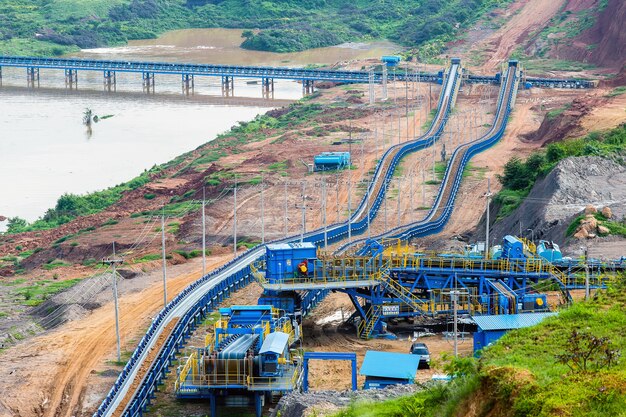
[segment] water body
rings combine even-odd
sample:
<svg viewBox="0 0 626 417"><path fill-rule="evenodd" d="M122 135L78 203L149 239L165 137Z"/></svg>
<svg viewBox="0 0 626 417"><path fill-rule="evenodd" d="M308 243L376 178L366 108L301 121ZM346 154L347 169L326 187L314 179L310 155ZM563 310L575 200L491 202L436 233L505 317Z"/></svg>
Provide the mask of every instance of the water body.
<svg viewBox="0 0 626 417"><path fill-rule="evenodd" d="M155 164L164 163L211 140L240 121L250 120L258 114L301 97L301 86L295 82L276 80L274 100L262 100L261 86L241 79L235 81L235 97L222 98L220 79L196 77L194 95L182 95L180 76L156 75L156 95L142 92L141 74L117 74L117 92L103 92L101 72L78 72L78 90L66 90L63 71L41 70L39 88L27 89L24 69L3 68L2 86L0 90L0 177L2 181L0 200L0 215L8 217L19 216L31 221L41 216L64 193L84 193L102 189L129 180ZM86 50L74 55L85 58L233 64L300 66L317 63L324 64L358 58L376 57L393 52L397 47L390 43L352 44L288 54L244 51L238 47L241 40L239 30L212 29L175 31L165 34L159 39L133 42L127 46ZM112 117L94 124L90 135L82 122L84 108L91 108L96 115ZM6 225L0 221L0 231Z"/></svg>

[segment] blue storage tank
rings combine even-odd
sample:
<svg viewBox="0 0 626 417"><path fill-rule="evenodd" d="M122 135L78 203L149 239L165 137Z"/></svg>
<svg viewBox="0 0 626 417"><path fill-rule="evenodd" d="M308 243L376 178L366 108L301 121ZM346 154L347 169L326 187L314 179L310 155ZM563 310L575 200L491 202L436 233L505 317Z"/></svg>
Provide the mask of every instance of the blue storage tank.
<svg viewBox="0 0 626 417"><path fill-rule="evenodd" d="M313 243L307 242L301 243L270 244L266 246L266 279L271 283L293 277L297 270L297 265L306 260L309 265L309 270L312 271L313 261L316 260L317 248Z"/></svg>
<svg viewBox="0 0 626 417"><path fill-rule="evenodd" d="M343 169L349 167L351 160L349 152L324 152L314 157L314 171L323 171Z"/></svg>
<svg viewBox="0 0 626 417"><path fill-rule="evenodd" d="M381 59L381 61L387 65L389 67L395 66L401 61L401 57L399 56L382 56Z"/></svg>
<svg viewBox="0 0 626 417"><path fill-rule="evenodd" d="M541 240L537 246L537 254L544 259L550 262L559 262L562 258L562 254L559 247L556 243L549 241Z"/></svg>
<svg viewBox="0 0 626 417"><path fill-rule="evenodd" d="M503 240L502 251L502 258L507 259L525 259L524 250L524 246L522 241L515 237L510 235L506 235Z"/></svg>

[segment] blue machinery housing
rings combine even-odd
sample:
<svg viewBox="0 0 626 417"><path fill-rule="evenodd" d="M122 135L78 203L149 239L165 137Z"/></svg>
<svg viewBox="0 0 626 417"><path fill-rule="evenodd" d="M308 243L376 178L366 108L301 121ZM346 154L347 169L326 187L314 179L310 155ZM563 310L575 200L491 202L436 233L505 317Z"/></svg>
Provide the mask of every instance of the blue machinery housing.
<svg viewBox="0 0 626 417"><path fill-rule="evenodd" d="M158 314L105 399L94 416L110 415L117 410L124 416L140 416L153 397L158 385L162 382L169 367L187 338L206 314L215 308L223 298L250 281L251 277L251 263L262 258L264 254L264 245L249 251L196 281L179 294ZM305 234L304 240L318 244L325 241L334 242L344 239L347 235L364 233L369 220L374 218L383 200L386 190L383 185L391 176L402 157L410 152L430 146L439 138L461 82L460 62L455 59L445 75L437 113L429 131L420 139L390 148L385 154L378 165L366 196L362 201L350 221L329 226L326 230L319 230ZM463 168L472 155L485 149L501 138L513 100L516 87L516 62L511 62L506 79L510 81L501 89L496 117L498 129L489 139L470 144L461 154L457 151L453 154L460 163L449 164L442 184L447 184L455 167L457 171L451 188L442 188L436 202L447 199L447 204L440 210L437 220L426 223L414 224L401 232L405 239L435 233L443 228L451 212ZM181 64L135 63L90 61L0 57L0 66L7 66L66 68L70 63L77 69L103 70L108 69L134 72L151 71L167 73L182 73L189 70L206 71L205 75L219 75L215 66L203 66L205 70L186 67ZM279 69L270 73L268 68L222 67L218 71L229 71L229 74L240 76L300 79L304 77L326 77L315 70L301 70ZM322 300L328 290L317 289L301 292L301 307L304 314ZM145 374L139 375L139 366L146 357L146 351L155 344L159 332L167 337ZM354 82L364 82L368 78L354 78L350 75L333 74L331 81ZM130 382L136 378L140 379L139 387L130 392ZM186 311L178 318L171 312ZM284 243L295 240L291 238L275 242ZM203 291L202 296L197 298L198 291Z"/></svg>

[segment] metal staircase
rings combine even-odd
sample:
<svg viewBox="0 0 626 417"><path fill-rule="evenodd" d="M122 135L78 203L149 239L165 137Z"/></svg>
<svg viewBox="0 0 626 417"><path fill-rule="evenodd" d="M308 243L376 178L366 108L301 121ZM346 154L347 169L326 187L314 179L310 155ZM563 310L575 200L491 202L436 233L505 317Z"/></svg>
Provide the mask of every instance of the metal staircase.
<svg viewBox="0 0 626 417"><path fill-rule="evenodd" d="M415 311L421 311L425 313L429 311L429 304L414 296L411 291L403 286L390 276L389 269L387 268L382 270L379 279L386 290L411 308Z"/></svg>
<svg viewBox="0 0 626 417"><path fill-rule="evenodd" d="M360 322L358 327L358 331L359 337L367 339L371 337L374 329L381 316L381 307L377 305L372 305L367 311L365 319Z"/></svg>

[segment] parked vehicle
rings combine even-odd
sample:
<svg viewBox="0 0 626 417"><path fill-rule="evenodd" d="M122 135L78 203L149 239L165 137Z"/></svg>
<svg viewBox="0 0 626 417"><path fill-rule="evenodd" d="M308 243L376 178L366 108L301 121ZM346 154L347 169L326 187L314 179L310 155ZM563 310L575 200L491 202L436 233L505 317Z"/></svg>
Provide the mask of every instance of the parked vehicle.
<svg viewBox="0 0 626 417"><path fill-rule="evenodd" d="M426 344L420 342L416 342L411 345L410 353L416 355L420 355L420 359L419 366L421 368L430 369L430 353Z"/></svg>

